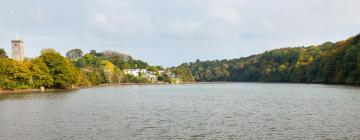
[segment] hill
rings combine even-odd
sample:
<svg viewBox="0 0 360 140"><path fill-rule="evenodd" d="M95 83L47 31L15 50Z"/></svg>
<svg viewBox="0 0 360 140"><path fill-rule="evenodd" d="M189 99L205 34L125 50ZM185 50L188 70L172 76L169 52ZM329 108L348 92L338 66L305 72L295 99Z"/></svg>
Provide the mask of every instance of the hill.
<svg viewBox="0 0 360 140"><path fill-rule="evenodd" d="M227 60L201 61L197 60L196 62L185 63L177 67L190 70L196 81L232 81L255 82L290 82L313 83L347 84L360 84L360 34L335 43L328 42L315 46L302 47L284 48L267 51L261 54L254 55L237 59Z"/></svg>
<svg viewBox="0 0 360 140"><path fill-rule="evenodd" d="M171 83L192 82L193 80L192 76L188 77L186 75L191 75L190 72L182 69L165 69L160 66L152 66L141 60L134 59L129 55L124 54L114 51L104 51L99 53L95 50L92 50L84 55L82 50L78 49L73 49L67 52L65 57L55 50L50 48L41 50L41 55L35 58L28 58L23 61L17 61L9 58L4 50L0 48L0 91L3 89L7 90L12 89L38 89L41 87L48 89L64 89L80 87L84 87L105 84L136 83L140 84L163 83Z"/></svg>

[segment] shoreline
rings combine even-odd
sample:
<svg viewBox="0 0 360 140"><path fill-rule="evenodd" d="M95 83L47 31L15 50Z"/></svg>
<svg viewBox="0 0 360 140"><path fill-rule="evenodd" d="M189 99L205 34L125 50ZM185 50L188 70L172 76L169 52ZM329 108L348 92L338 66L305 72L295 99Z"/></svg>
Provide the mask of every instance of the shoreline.
<svg viewBox="0 0 360 140"><path fill-rule="evenodd" d="M73 88L59 89L46 89L43 91L42 91L39 89L18 89L8 90L0 89L0 95L3 94L21 94L40 93L38 94L44 93L48 93L58 91L75 90L79 90L89 88L105 87L116 86L122 86L141 85L175 85L194 84L205 84L224 83L240 83L238 82L223 82L225 81L219 82L203 82L199 81L201 82L186 82L177 84L163 83L124 83L108 84L104 84L88 86L77 87ZM330 85L337 85L354 86L359 87L360 85L344 84L339 84L319 83L302 83L284 82L242 82L245 83L262 83L269 84L273 83L282 84L311 84Z"/></svg>
<svg viewBox="0 0 360 140"><path fill-rule="evenodd" d="M39 89L20 89L8 90L0 89L0 95L3 94L21 94L36 93L43 93L56 91L67 90L69 89L46 89L43 91L42 91ZM78 88L73 88L76 89Z"/></svg>
<svg viewBox="0 0 360 140"><path fill-rule="evenodd" d="M3 94L24 94L37 93L41 94L42 93L47 93L57 91L75 90L77 90L89 88L103 87L116 86L120 86L137 85L173 85L169 83L117 83L115 84L103 84L97 85L85 86L72 88L58 89L46 89L43 91L42 91L39 89L4 89L0 89L0 95ZM188 84L197 83L195 82L186 82L182 83L179 84Z"/></svg>

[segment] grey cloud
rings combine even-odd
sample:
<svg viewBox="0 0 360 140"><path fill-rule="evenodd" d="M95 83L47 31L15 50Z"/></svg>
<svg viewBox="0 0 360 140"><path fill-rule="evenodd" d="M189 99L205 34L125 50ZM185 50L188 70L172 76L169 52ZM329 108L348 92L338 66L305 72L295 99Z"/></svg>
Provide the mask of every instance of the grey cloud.
<svg viewBox="0 0 360 140"><path fill-rule="evenodd" d="M210 59L237 58L275 48L317 44L326 41L336 41L358 33L360 29L360 15L358 17L360 1L356 0L271 0L267 1L261 0L155 0L79 0L75 1L65 0L61 1L53 0L4 0L0 6L0 47L5 48L10 52L10 40L15 37L17 30L24 36L26 45L26 54L30 57L36 56L41 49L51 47L64 53L71 48L80 48L87 52L92 49L103 50L115 50L132 55L136 58L144 59L152 64L170 66L200 58L201 60Z"/></svg>

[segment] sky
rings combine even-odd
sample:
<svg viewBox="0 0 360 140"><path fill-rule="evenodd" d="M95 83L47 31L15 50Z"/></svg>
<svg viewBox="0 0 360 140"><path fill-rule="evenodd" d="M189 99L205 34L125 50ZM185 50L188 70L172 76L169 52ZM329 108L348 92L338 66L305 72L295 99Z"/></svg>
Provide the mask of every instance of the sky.
<svg viewBox="0 0 360 140"><path fill-rule="evenodd" d="M135 58L143 60L152 65L175 66L185 62L189 62L197 60L229 59L243 57L277 48L316 45L328 41L336 41L345 39L360 32L360 0L354 0L30 0L1 0L0 9L0 48L4 48L11 57L10 39L15 39L18 33L25 43L25 53L27 57L38 57L42 48L53 48L64 54L69 50L80 47L85 53L93 49L100 51L112 50L131 55Z"/></svg>

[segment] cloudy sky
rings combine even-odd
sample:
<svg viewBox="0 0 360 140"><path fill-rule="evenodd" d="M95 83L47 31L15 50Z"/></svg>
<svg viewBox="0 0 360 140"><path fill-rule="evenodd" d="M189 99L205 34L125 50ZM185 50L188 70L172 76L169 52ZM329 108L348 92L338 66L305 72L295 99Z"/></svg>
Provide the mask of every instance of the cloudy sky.
<svg viewBox="0 0 360 140"><path fill-rule="evenodd" d="M319 44L326 41L335 41L347 38L360 32L360 0L354 0L1 0L0 9L0 48L5 48L10 56L10 40L16 38L16 32L20 33L25 42L26 54L29 58L37 56L42 48L54 48L64 54L72 48L79 48L86 52L92 49L101 51L106 50L114 50L129 54L138 59L142 59L154 65L172 66L197 59L206 60L236 58L262 52L275 48Z"/></svg>

